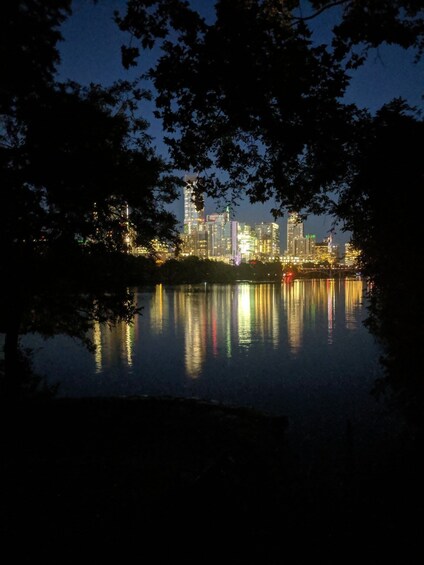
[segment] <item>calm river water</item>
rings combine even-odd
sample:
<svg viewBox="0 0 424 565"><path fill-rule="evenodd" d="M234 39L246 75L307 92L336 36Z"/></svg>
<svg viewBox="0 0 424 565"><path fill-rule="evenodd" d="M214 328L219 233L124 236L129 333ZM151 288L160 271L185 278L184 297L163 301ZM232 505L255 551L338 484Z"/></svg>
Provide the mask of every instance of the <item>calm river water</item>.
<svg viewBox="0 0 424 565"><path fill-rule="evenodd" d="M176 397L193 397L227 404L252 407L271 414L287 416L295 429L322 429L349 422L358 425L374 416L377 405L370 391L380 371L378 360L379 350L373 338L362 324L367 314L364 282L354 279L315 279L273 284L194 285L162 286L138 290L137 299L144 312L130 325L122 324L113 329L97 324L92 335L97 351L93 354L67 337L59 336L46 342L34 336L25 338L22 343L35 349L35 369L45 375L49 383L60 382L58 396L162 395Z"/></svg>

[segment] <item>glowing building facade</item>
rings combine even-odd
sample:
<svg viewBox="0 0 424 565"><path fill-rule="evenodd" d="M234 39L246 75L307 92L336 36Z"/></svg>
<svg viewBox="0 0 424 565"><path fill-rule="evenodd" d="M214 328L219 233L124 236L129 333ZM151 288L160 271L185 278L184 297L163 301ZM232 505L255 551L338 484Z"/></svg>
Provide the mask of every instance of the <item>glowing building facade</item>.
<svg viewBox="0 0 424 565"><path fill-rule="evenodd" d="M279 260L280 256L280 248L279 227L277 223L271 222L265 223L264 222L255 225L256 239L256 257L261 260L270 261Z"/></svg>
<svg viewBox="0 0 424 565"><path fill-rule="evenodd" d="M239 255L237 235L238 233L238 222L231 220L228 208L223 214L216 214L208 215L206 219L206 227L208 239L208 258L228 262L235 264L239 262Z"/></svg>
<svg viewBox="0 0 424 565"><path fill-rule="evenodd" d="M186 175L184 178L185 185L184 190L184 234L191 235L189 234L197 233L200 225L204 222L204 203L203 196L198 194L196 191L198 181L197 179L197 175Z"/></svg>
<svg viewBox="0 0 424 565"><path fill-rule="evenodd" d="M196 190L198 181L197 175L186 175L184 178L185 183L184 192L184 224L182 238L182 255L194 255L200 257L207 257L208 252L207 235L204 213L204 202L203 195Z"/></svg>
<svg viewBox="0 0 424 565"><path fill-rule="evenodd" d="M287 255L294 256L298 255L297 251L300 243L302 242L304 235L304 229L303 224L300 219L299 214L295 212L290 212L287 223L287 249L286 251Z"/></svg>

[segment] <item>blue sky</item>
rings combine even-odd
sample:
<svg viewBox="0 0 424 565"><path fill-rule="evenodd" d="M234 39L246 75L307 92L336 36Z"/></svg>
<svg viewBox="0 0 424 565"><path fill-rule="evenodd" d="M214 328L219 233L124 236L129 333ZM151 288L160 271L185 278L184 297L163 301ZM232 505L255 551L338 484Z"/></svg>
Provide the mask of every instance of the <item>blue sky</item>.
<svg viewBox="0 0 424 565"><path fill-rule="evenodd" d="M112 19L113 10L124 10L126 0L102 0L95 6L91 0L73 0L73 14L61 29L64 39L60 46L61 60L59 79L71 79L84 84L92 82L108 85L118 78L136 78L151 62L153 56L145 53L141 61L143 68L133 68L127 71L122 67L120 59L120 48L127 36L118 30ZM385 103L397 96L402 96L412 105L424 109L422 95L424 91L424 63L414 64L414 53L395 47L383 46L377 50L371 51L367 63L354 73L345 97L347 102L353 102L374 112ZM273 220L270 214L272 203L253 206L246 202L238 208L235 214L237 220L250 223ZM315 233L318 241L326 237L331 226L331 220L327 217L311 217L305 223L305 233ZM152 117L153 104L146 102L143 111L144 115L151 123L150 132L154 139L154 144L160 152L165 152L160 125ZM331 19L319 18L313 22L317 39L325 41L326 36ZM203 11L206 16L213 16L214 0L191 0L192 4ZM178 219L182 221L183 203L181 198L172 208ZM285 243L286 219L279 220L283 250ZM338 232L335 236L335 243L343 243L349 239L349 235ZM214 213L216 207L214 201L206 200L206 213Z"/></svg>

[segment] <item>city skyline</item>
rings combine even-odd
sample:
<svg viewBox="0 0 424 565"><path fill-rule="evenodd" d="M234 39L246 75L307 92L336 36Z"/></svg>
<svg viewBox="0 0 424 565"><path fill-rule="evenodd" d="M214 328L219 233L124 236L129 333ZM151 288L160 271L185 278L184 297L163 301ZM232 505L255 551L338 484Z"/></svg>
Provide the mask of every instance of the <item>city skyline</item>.
<svg viewBox="0 0 424 565"><path fill-rule="evenodd" d="M212 208L216 201L212 200L208 203L213 205L210 211L206 208L204 195L199 196L196 207L193 188L196 183L198 175L193 174L184 176L185 185L183 191L183 217L180 232L184 234L191 234L198 229L199 222L205 222L212 217L215 222L216 217L221 217L226 222L234 222L241 226L248 226L253 228L262 224L274 224L278 225L279 255L311 255L313 251L308 247L309 243L314 246L318 243L327 243L344 246L349 240L341 242L334 238L330 231L326 233L325 237L318 238L316 234L305 231L306 221L301 221L299 215L294 212L289 213L286 218L278 222L271 217L268 221L255 219L248 221L242 221L237 215L237 208L231 210L228 206L224 209Z"/></svg>
<svg viewBox="0 0 424 565"><path fill-rule="evenodd" d="M73 14L63 25L61 29L64 40L59 46L61 57L59 76L61 80L74 80L83 84L96 83L110 85L116 79L132 80L141 75L152 63L156 56L155 51L145 51L140 59L140 66L126 70L122 67L120 49L127 36L118 29L112 18L113 10L124 10L126 4L125 0L106 0L96 5L90 1L78 0L73 3ZM356 70L347 89L345 97L346 102L357 104L359 108L368 108L372 113L392 98L400 96L417 108L424 108L421 87L424 74L424 63L413 64L414 53L395 46L382 45L371 55L365 65ZM271 212L273 201L262 204L251 204L245 201L233 211L239 221L248 223L273 221ZM153 144L161 155L167 156L167 148L163 141L162 125L153 117L154 103L144 99L142 113L150 123L149 132L153 139ZM322 240L329 235L332 225L332 217L324 216L310 216L304 223L306 232L316 234L318 240ZM214 0L190 0L191 5L202 12L206 18L214 18ZM316 40L325 42L330 23L325 24L325 18L320 18L314 31ZM183 221L183 200L182 196L169 207L181 225ZM338 229L334 233L335 240L341 244L348 242L351 235ZM284 244L286 231L287 217L277 219ZM205 206L208 210L218 205L206 197ZM184 171L180 175L189 174L193 171Z"/></svg>
<svg viewBox="0 0 424 565"><path fill-rule="evenodd" d="M334 241L331 234L320 242L315 235L304 231L304 223L298 212L291 212L287 220L285 244L281 242L280 227L275 221L246 223L238 221L237 217L231 215L228 205L223 211L211 213L206 210L203 194L197 191L198 175L185 175L184 180L184 216L181 237L180 257L196 256L202 259L211 259L237 265L255 260L266 262L280 261L284 263L323 263L353 265L356 260L357 252L347 243L342 245Z"/></svg>

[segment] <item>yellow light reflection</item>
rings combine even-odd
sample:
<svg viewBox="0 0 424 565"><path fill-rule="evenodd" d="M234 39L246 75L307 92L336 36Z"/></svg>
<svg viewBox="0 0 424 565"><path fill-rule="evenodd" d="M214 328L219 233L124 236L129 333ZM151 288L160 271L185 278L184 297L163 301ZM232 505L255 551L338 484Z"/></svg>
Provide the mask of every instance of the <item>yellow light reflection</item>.
<svg viewBox="0 0 424 565"><path fill-rule="evenodd" d="M102 350L101 331L101 327L99 323L95 321L93 331L93 340L95 347L94 357L95 363L95 372L99 374L102 370Z"/></svg>
<svg viewBox="0 0 424 565"><path fill-rule="evenodd" d="M93 342L95 346L94 356L95 368L95 373L100 373L109 367L118 360L122 360L128 367L132 367L135 342L135 336L137 331L138 317L136 316L132 325L124 322L118 323L115 327L110 327L106 324L95 323L93 329Z"/></svg>
<svg viewBox="0 0 424 565"><path fill-rule="evenodd" d="M168 311L169 307L168 302L168 298L162 284L156 284L155 290L151 304L150 314L151 324L151 329L159 334L163 332L164 326L164 320L168 318Z"/></svg>
<svg viewBox="0 0 424 565"><path fill-rule="evenodd" d="M238 340L239 344L243 345L247 345L251 343L252 329L251 294L252 296L251 285L247 284L239 285L237 301L237 318Z"/></svg>
<svg viewBox="0 0 424 565"><path fill-rule="evenodd" d="M335 313L335 283L334 279L327 279L327 318L328 322L327 326L328 330L327 337L328 335L328 343L333 344L334 319Z"/></svg>
<svg viewBox="0 0 424 565"><path fill-rule="evenodd" d="M347 329L356 329L358 325L357 319L355 315L356 312L361 310L364 294L363 283L359 280L351 280L345 279L345 324Z"/></svg>
<svg viewBox="0 0 424 565"><path fill-rule="evenodd" d="M291 283L283 284L282 291L286 313L288 337L288 345L290 350L294 355L298 354L302 346L303 340L303 323L304 301L304 285L303 281L295 280Z"/></svg>
<svg viewBox="0 0 424 565"><path fill-rule="evenodd" d="M262 340L266 341L270 340L274 346L278 346L279 334L279 315L278 317L279 308L276 299L276 289L275 285L267 284L261 284L256 286L255 285L254 299L254 310L255 314L256 328Z"/></svg>
<svg viewBox="0 0 424 565"><path fill-rule="evenodd" d="M134 335L134 326L131 324L124 324L124 330L125 338L123 342L125 347L124 350L126 362L129 368L133 363L133 357Z"/></svg>
<svg viewBox="0 0 424 565"><path fill-rule="evenodd" d="M205 358L206 350L206 327L205 304L201 297L189 293L185 297L183 313L185 324L185 363L186 373L188 377L195 379L200 376Z"/></svg>

